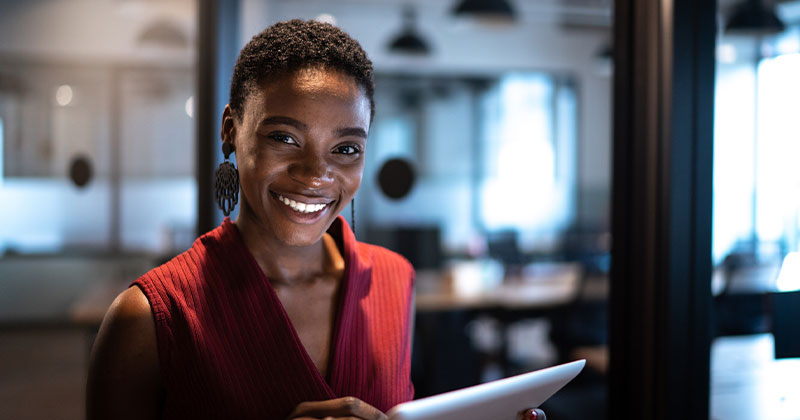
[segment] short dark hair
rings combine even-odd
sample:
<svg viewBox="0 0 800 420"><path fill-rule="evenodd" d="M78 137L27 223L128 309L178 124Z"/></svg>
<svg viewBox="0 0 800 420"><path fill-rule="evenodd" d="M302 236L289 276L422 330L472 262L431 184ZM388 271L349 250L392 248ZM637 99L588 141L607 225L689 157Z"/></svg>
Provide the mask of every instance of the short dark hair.
<svg viewBox="0 0 800 420"><path fill-rule="evenodd" d="M271 76L277 76L291 73L298 70L316 67L340 71L354 78L365 90L370 103L371 117L374 116L374 84L372 63L358 42L336 26L326 23L310 20L295 19L274 24L252 38L240 52L232 75L229 104L235 116L240 119L245 100L257 85Z"/></svg>

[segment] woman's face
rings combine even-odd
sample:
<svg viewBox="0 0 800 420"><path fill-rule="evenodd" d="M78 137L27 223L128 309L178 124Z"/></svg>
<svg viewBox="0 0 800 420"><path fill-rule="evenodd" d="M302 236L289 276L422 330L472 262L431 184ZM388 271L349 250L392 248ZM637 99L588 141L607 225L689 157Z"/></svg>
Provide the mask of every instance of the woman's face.
<svg viewBox="0 0 800 420"><path fill-rule="evenodd" d="M279 241L289 246L305 246L318 242L336 217L352 199L360 185L363 172L368 129L370 122L370 103L363 88L351 77L340 72L321 69L304 69L263 83L249 95L244 104L240 122L232 117L228 108L223 121L223 140L233 142L239 170L243 201L241 216L251 218Z"/></svg>

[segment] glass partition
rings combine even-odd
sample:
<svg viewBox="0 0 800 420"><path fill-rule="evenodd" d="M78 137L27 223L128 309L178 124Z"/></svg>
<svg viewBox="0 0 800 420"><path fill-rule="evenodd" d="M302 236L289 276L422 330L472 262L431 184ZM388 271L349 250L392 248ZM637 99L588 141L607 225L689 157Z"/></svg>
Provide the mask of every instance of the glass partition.
<svg viewBox="0 0 800 420"><path fill-rule="evenodd" d="M174 0L159 2L131 0L45 1L8 0L0 2L0 222L0 378L0 418L82 418L89 349L102 317L114 297L145 271L192 243L196 215L195 148L192 98L195 88L196 0Z"/></svg>
<svg viewBox="0 0 800 420"><path fill-rule="evenodd" d="M759 9L775 18L772 25L763 24L744 31L738 23L746 3L719 1L724 26L717 43L714 160L714 204L713 235L715 339L712 348L711 417L724 420L745 416L781 419L797 418L800 408L800 396L792 382L800 371L800 347L796 339L796 321L800 305L798 273L800 258L800 180L795 161L800 145L800 133L796 113L800 89L800 29L796 22L800 14L800 3L795 1L758 4Z"/></svg>

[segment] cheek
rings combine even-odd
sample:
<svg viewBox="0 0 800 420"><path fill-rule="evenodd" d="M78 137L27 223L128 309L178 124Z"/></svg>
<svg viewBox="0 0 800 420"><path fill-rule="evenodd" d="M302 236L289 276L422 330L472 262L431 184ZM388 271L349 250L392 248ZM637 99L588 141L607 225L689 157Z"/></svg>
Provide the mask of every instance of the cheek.
<svg viewBox="0 0 800 420"><path fill-rule="evenodd" d="M352 168L347 178L348 189L350 189L352 194L355 194L356 191L360 186L363 176L364 167L363 163L356 167Z"/></svg>
<svg viewBox="0 0 800 420"><path fill-rule="evenodd" d="M248 149L246 154L243 154L243 158L240 162L240 172L245 172L249 177L261 179L267 179L272 178L276 174L286 170L286 159L281 159L270 153L264 148L257 148L253 147Z"/></svg>
<svg viewBox="0 0 800 420"><path fill-rule="evenodd" d="M353 165L355 166L343 168L341 166L337 171L336 181L340 190L344 197L349 201L359 188L363 177L363 165Z"/></svg>
<svg viewBox="0 0 800 420"><path fill-rule="evenodd" d="M257 164L258 160L253 158L252 154L248 154L237 160L239 171L240 179L243 185L244 186L255 187L262 175L260 173L260 169Z"/></svg>
<svg viewBox="0 0 800 420"><path fill-rule="evenodd" d="M252 172L255 168L255 163L257 160L255 157L257 152L249 142L240 141L236 146L236 158L237 164L241 172Z"/></svg>

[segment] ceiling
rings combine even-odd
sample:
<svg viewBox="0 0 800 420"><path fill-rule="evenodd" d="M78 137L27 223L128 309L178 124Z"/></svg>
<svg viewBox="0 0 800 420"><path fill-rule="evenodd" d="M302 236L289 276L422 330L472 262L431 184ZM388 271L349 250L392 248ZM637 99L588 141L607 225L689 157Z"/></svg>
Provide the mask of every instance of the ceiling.
<svg viewBox="0 0 800 420"><path fill-rule="evenodd" d="M568 26L610 27L611 23L613 0L510 0L517 13L518 17L517 22L521 24L534 23L556 23ZM445 15L449 13L458 0L270 0L270 3L278 4L282 7L296 7L300 9L304 7L324 5L333 11L340 13L363 13L368 10L382 9L386 11L395 11L399 14L401 9L409 5L414 6L420 15L433 14Z"/></svg>

